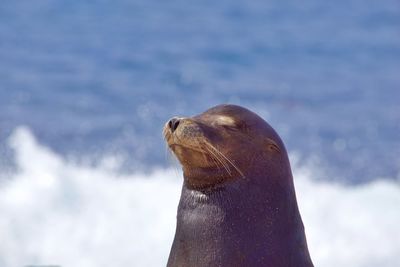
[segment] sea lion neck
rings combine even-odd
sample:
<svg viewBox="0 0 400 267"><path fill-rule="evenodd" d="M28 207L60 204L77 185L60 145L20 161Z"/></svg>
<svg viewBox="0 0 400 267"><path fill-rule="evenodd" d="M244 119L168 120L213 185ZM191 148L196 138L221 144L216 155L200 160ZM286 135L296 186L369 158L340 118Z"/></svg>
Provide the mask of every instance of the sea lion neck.
<svg viewBox="0 0 400 267"><path fill-rule="evenodd" d="M236 180L241 179L245 179L244 175L234 170L229 174L224 168L215 168L215 166L212 166L208 168L187 168L183 167L184 184L188 189L193 190L197 190L203 192L210 192L217 191L224 187L224 183L229 183Z"/></svg>
<svg viewBox="0 0 400 267"><path fill-rule="evenodd" d="M276 184L268 190L251 182L256 179L240 182L232 182L207 190L192 190L183 185L177 216L177 228L168 266L266 266L261 263L269 262L274 266L311 266L304 236L304 228L298 210L296 201L294 197L294 191ZM197 259L202 258L202 264L198 265ZM298 261L301 257L304 261Z"/></svg>
<svg viewBox="0 0 400 267"><path fill-rule="evenodd" d="M276 177L273 178L264 176L249 176L245 177L238 177L227 181L225 178L221 183L203 187L197 187L190 184L185 176L182 191L181 203L185 204L189 203L192 208L197 208L197 204L202 205L208 203L214 205L222 205L225 211L230 210L229 209L232 204L243 207L248 206L250 211L257 207L257 205L271 209L280 208L281 203L290 203L295 201L293 184L284 184ZM216 179L213 176L211 180Z"/></svg>

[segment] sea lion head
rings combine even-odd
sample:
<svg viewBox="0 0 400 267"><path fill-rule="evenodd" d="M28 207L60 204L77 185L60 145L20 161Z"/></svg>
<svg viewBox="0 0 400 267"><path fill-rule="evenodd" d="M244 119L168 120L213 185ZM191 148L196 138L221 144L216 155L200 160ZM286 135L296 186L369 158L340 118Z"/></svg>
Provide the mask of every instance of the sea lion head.
<svg viewBox="0 0 400 267"><path fill-rule="evenodd" d="M235 105L225 105L216 106L198 115L191 117L174 117L166 123L163 130L164 136L169 147L178 159L182 166L186 185L193 189L209 189L233 181L261 177L265 177L265 173L270 174L269 179L276 179L287 176L287 173L281 173L288 170L287 165L289 164L283 143L271 126L256 114L245 108Z"/></svg>

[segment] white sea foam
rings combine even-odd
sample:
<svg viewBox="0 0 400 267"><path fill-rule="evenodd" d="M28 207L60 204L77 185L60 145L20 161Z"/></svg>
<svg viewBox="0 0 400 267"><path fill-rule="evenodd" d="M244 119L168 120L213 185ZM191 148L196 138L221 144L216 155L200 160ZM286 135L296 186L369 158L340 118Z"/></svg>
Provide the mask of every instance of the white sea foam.
<svg viewBox="0 0 400 267"><path fill-rule="evenodd" d="M167 259L175 228L175 214L180 191L181 181L180 174L172 169L158 170L149 175L141 174L121 175L114 172L109 160L99 167L87 167L66 161L47 148L38 144L28 129L19 127L10 138L10 145L14 149L18 171L5 179L0 186L0 266L8 267L21 266L29 264L58 264L64 267L71 266L93 267L110 266L164 266ZM335 184L311 181L313 173L311 168L294 168L298 199L306 229L311 254L316 266L326 267L335 266L363 267L370 266L400 266L400 211L400 188L398 183L381 180L357 187L347 187Z"/></svg>

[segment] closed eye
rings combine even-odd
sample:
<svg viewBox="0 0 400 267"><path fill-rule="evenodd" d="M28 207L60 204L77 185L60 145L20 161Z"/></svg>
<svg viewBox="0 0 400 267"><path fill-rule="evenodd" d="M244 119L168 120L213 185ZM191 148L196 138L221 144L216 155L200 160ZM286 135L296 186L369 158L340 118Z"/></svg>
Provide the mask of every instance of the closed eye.
<svg viewBox="0 0 400 267"><path fill-rule="evenodd" d="M227 130L233 131L237 131L238 129L236 126L232 125L219 125L222 127Z"/></svg>

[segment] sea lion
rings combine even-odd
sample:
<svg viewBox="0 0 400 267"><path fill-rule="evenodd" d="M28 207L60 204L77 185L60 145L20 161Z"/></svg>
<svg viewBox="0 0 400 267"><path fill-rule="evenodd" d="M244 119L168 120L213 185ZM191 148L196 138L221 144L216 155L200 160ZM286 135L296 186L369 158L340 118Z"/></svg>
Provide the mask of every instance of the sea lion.
<svg viewBox="0 0 400 267"><path fill-rule="evenodd" d="M259 116L245 108L234 105L218 105L197 116L184 118L174 117L165 124L163 133L167 143L182 165L184 180L177 215L177 223L175 236L170 253L167 266L202 267L231 266L309 267L313 265L308 251L304 229L298 208L289 160L283 143L272 127Z"/></svg>

